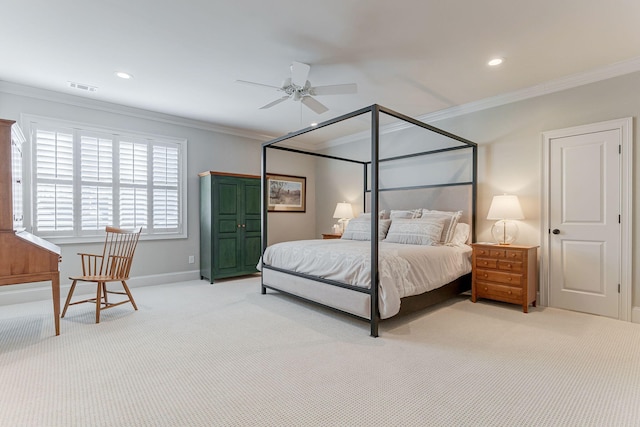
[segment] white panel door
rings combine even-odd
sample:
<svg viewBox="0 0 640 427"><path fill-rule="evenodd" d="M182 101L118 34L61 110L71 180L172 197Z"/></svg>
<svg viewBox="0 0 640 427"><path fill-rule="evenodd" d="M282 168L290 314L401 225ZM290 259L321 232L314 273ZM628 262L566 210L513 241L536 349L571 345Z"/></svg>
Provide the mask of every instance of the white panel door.
<svg viewBox="0 0 640 427"><path fill-rule="evenodd" d="M556 138L550 141L549 156L549 219L550 237L549 248L550 288L549 306L619 318L620 250L620 130L616 129Z"/></svg>

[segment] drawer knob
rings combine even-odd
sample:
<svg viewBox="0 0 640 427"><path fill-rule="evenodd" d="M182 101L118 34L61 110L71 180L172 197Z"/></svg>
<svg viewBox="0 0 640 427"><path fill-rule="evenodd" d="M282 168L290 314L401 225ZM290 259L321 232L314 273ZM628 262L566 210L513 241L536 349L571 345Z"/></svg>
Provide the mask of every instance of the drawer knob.
<svg viewBox="0 0 640 427"><path fill-rule="evenodd" d="M487 275L489 274L485 273L483 275L485 278L489 276Z"/></svg>
<svg viewBox="0 0 640 427"><path fill-rule="evenodd" d="M508 294L511 295L512 293L511 289L510 291L509 289Z"/></svg>
<svg viewBox="0 0 640 427"><path fill-rule="evenodd" d="M488 288L486 287L483 288L485 289L483 290L488 291Z"/></svg>
<svg viewBox="0 0 640 427"><path fill-rule="evenodd" d="M508 281L512 281L512 278L510 277L509 276Z"/></svg>
<svg viewBox="0 0 640 427"><path fill-rule="evenodd" d="M485 261L482 263L485 265L489 264Z"/></svg>
<svg viewBox="0 0 640 427"><path fill-rule="evenodd" d="M512 265L510 264L507 265L508 268L512 268Z"/></svg>

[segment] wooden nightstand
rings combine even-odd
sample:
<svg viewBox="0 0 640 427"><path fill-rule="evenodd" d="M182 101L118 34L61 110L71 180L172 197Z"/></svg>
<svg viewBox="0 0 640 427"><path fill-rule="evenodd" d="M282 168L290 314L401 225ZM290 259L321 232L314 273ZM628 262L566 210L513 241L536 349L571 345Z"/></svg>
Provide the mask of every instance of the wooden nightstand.
<svg viewBox="0 0 640 427"><path fill-rule="evenodd" d="M472 302L476 302L478 297L522 305L523 312L527 314L529 303L536 307L537 261L537 246L472 244L473 249L472 260Z"/></svg>
<svg viewBox="0 0 640 427"><path fill-rule="evenodd" d="M341 234L331 233L323 233L322 236L323 239L340 239L342 235Z"/></svg>

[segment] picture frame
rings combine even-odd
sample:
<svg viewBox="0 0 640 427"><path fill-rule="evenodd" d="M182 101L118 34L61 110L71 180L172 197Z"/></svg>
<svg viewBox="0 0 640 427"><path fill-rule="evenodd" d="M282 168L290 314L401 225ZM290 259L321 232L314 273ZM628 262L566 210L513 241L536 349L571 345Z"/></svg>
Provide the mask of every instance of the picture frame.
<svg viewBox="0 0 640 427"><path fill-rule="evenodd" d="M306 212L306 177L275 174L267 174L268 208L268 212Z"/></svg>

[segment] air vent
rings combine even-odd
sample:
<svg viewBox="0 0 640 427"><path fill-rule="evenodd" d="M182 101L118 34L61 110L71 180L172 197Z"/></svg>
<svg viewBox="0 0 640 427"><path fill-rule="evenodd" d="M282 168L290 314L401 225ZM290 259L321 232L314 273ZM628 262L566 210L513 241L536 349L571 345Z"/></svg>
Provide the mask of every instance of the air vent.
<svg viewBox="0 0 640 427"><path fill-rule="evenodd" d="M74 82L69 81L68 84L69 87L80 90L91 92L96 92L98 88L94 86L92 86L85 84Z"/></svg>

